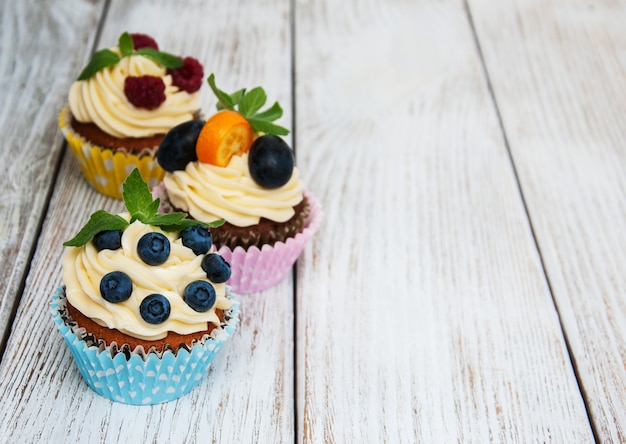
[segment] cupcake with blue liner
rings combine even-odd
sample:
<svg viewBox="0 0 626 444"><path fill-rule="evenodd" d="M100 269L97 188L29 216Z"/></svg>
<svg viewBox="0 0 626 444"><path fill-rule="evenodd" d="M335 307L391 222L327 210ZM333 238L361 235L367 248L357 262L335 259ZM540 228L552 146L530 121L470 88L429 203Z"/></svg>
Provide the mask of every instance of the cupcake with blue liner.
<svg viewBox="0 0 626 444"><path fill-rule="evenodd" d="M235 331L239 317L238 304L226 283L230 276L230 266L215 251L208 226L187 218L184 213L158 214L159 200L153 201L146 184L136 169L124 183L124 199L128 212L114 215L101 211L94 213L81 231L67 243L63 258L63 284L53 296L52 306L54 321L68 346L83 378L95 392L114 401L128 404L145 405L171 401L187 393L200 382L222 345Z"/></svg>

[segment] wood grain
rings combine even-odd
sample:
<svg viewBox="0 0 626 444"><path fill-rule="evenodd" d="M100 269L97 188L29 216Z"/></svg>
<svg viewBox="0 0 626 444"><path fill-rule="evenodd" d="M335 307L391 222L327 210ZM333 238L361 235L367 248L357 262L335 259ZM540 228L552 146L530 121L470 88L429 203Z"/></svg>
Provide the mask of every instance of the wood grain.
<svg viewBox="0 0 626 444"><path fill-rule="evenodd" d="M4 336L11 323L14 304L20 293L49 196L62 148L62 137L57 124L58 112L76 72L84 61L92 45L91 32L97 27L104 1L60 1L40 2L28 0L17 2L1 2L0 8L0 89L3 93L0 109L0 132L2 139L0 146L0 164L4 167L0 179L0 243L0 279L0 339Z"/></svg>
<svg viewBox="0 0 626 444"><path fill-rule="evenodd" d="M240 295L244 313L240 327L212 366L206 379L188 395L174 402L150 407L136 407L113 403L93 393L82 380L60 336L55 331L48 308L52 293L60 283L61 243L75 233L95 209L121 211L122 203L97 194L83 181L75 161L69 152L63 162L11 335L0 371L0 442L289 442L294 440L293 345L293 283L291 277L273 289L258 294ZM150 33L168 51L197 57L205 66L206 73L215 72L220 86L228 90L263 84L270 98L281 100L285 109L284 123L291 120L291 98L288 1L270 1L259 3L235 2L175 2L146 0L129 3L120 1L111 2L98 47L108 46L125 30ZM208 113L216 101L206 94L202 102Z"/></svg>
<svg viewBox="0 0 626 444"><path fill-rule="evenodd" d="M500 2L495 9L492 2L471 0L470 5L495 94L549 279L587 401L596 434L602 442L625 442L626 438L626 144L626 36L623 25L626 21L626 5L620 2L606 1Z"/></svg>
<svg viewBox="0 0 626 444"><path fill-rule="evenodd" d="M298 440L304 442L592 442L593 438L516 182L464 8L460 2L363 2L301 1L296 3L296 140L299 162L312 190L324 202L326 218L318 237L299 261L297 280L297 348Z"/></svg>
<svg viewBox="0 0 626 444"><path fill-rule="evenodd" d="M626 128L625 5L610 0L527 2L324 0L202 1L137 0L27 2L0 3L0 85L5 93L0 110L0 157L6 173L0 177L0 285L0 331L11 331L0 367L0 444L18 442L515 442L626 442L626 248ZM297 263L296 276L261 294L241 295L243 322L195 391L173 403L139 408L110 402L88 390L51 320L48 304L61 276L61 246L97 208L121 212L122 203L95 193L84 181L71 154L65 152L55 120L70 85L93 46L102 19L99 48L113 44L122 31L151 33L166 51L197 57L225 90L262 85L286 110L280 124L296 127L293 140L302 177L324 206L324 223ZM216 101L205 86L201 97L208 114ZM20 300L13 323L12 307Z"/></svg>

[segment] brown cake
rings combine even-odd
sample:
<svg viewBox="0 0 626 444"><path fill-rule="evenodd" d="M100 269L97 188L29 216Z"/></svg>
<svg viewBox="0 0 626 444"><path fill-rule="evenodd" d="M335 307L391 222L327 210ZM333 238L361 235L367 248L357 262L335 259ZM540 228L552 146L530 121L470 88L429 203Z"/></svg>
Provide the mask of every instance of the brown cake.
<svg viewBox="0 0 626 444"><path fill-rule="evenodd" d="M217 326L211 323L206 330L202 330L196 333L183 335L173 332L169 332L164 338L156 340L142 340L123 333L117 330L102 326L84 315L69 303L66 304L67 312L72 322L76 323L77 328L84 328L88 335L92 337L88 341L93 344L103 344L103 346L108 347L115 343L118 349L122 349L126 348L126 354L141 346L147 351L151 351L161 353L167 350L172 350L176 351L182 347L191 348L194 342L199 340L206 335L210 335ZM216 309L216 312L221 322L224 322L224 310Z"/></svg>

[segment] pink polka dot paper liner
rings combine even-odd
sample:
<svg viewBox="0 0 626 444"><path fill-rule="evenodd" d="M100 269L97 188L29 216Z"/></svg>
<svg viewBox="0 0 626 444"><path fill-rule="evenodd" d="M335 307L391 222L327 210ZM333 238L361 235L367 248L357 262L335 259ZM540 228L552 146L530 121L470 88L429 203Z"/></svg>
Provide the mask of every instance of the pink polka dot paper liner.
<svg viewBox="0 0 626 444"><path fill-rule="evenodd" d="M319 202L311 192L305 190L304 194L310 202L310 215L304 226L303 230L295 236L286 240L286 242L278 242L273 245L263 245L261 249L252 246L246 250L241 247L237 247L233 250L226 246L221 247L218 252L231 266L231 277L227 283L238 293L243 293L263 291L276 285L284 279L310 239L320 226L323 216L323 211ZM168 202L163 183L152 190L153 198L161 198L161 212L171 212L172 208Z"/></svg>
<svg viewBox="0 0 626 444"><path fill-rule="evenodd" d="M233 334L239 321L239 305L231 292L226 293L233 302L232 308L225 313L225 323L200 340L188 350L181 348L175 353L170 350L160 353L146 353L139 347L127 355L121 351L115 353L101 345L89 345L85 339L85 330L76 326L67 318L65 288L61 286L53 296L51 307L53 311L53 320L70 350L82 376L90 388L98 394L113 401L133 405L149 405L172 401L188 393L199 384L206 373L209 366L226 340Z"/></svg>

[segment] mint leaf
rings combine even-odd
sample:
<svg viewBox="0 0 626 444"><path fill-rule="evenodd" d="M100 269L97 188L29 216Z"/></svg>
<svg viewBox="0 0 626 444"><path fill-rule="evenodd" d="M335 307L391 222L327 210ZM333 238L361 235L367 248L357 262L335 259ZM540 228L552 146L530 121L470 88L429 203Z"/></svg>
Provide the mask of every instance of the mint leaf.
<svg viewBox="0 0 626 444"><path fill-rule="evenodd" d="M161 64L169 69L175 69L183 66L183 62L181 58L175 55L168 53L156 50L150 47L146 47L135 50L135 54L141 55L151 59L156 62Z"/></svg>
<svg viewBox="0 0 626 444"><path fill-rule="evenodd" d="M232 103L235 104L239 103L241 99L245 93L246 89L244 88L229 94ZM219 102L215 105L218 111L225 109L226 109L222 104L222 103L218 101Z"/></svg>
<svg viewBox="0 0 626 444"><path fill-rule="evenodd" d="M230 94L230 97L235 104L239 103L242 99L246 92L246 90L247 89L243 88Z"/></svg>
<svg viewBox="0 0 626 444"><path fill-rule="evenodd" d="M233 110L237 102L234 102L230 95L216 87L214 74L211 74L207 80L210 87L218 99L218 103L217 105L218 109L226 109Z"/></svg>
<svg viewBox="0 0 626 444"><path fill-rule="evenodd" d="M221 219L220 219L207 223L203 223L203 225L206 225L212 228L217 228L221 226L225 223L225 220Z"/></svg>
<svg viewBox="0 0 626 444"><path fill-rule="evenodd" d="M254 131L261 132L267 134L285 136L289 134L289 130L285 128L278 125L272 123L268 121L256 118L246 118L252 127Z"/></svg>
<svg viewBox="0 0 626 444"><path fill-rule="evenodd" d="M134 46L132 38L128 32L124 32L119 38L118 43L118 47L122 56L122 57L130 55L134 49Z"/></svg>
<svg viewBox="0 0 626 444"><path fill-rule="evenodd" d="M202 222L196 220L186 219L182 219L177 223L166 225L162 225L159 227L165 231L176 232L181 231L186 228L190 226L201 225L214 228L221 226L224 222L224 220L219 220L208 223Z"/></svg>
<svg viewBox="0 0 626 444"><path fill-rule="evenodd" d="M238 108L240 113L245 117L251 117L265 104L267 100L267 96L264 90L260 87L256 87L246 93L245 94L238 103Z"/></svg>
<svg viewBox="0 0 626 444"><path fill-rule="evenodd" d="M123 185L123 198L125 205L131 216L131 222L138 220L144 222L155 215L158 210L159 200L153 201L152 196L147 184L143 179L136 167L127 178ZM156 201L156 207L154 204Z"/></svg>
<svg viewBox="0 0 626 444"><path fill-rule="evenodd" d="M143 209L141 216L138 215L137 218L143 222L145 220L149 220L156 216L158 212L160 204L160 200L158 197L157 199L151 202L148 206Z"/></svg>
<svg viewBox="0 0 626 444"><path fill-rule="evenodd" d="M120 61L120 57L114 52L109 49L102 49L94 53L90 61L87 65L81 72L76 80L87 80L97 73L99 71L103 69L116 64Z"/></svg>
<svg viewBox="0 0 626 444"><path fill-rule="evenodd" d="M271 121L277 120L279 118L283 116L283 111L281 107L277 101L270 108L260 113L254 114L256 115L250 116L256 119Z"/></svg>
<svg viewBox="0 0 626 444"><path fill-rule="evenodd" d="M99 210L92 214L88 222L79 232L75 237L70 240L63 243L64 246L77 247L83 246L93 238L93 236L102 231L109 230L123 230L128 226L128 222L120 216L111 214L103 210Z"/></svg>
<svg viewBox="0 0 626 444"><path fill-rule="evenodd" d="M185 213L176 212L176 213L161 214L157 214L152 217L146 221L147 224L161 226L170 225L178 223L186 217Z"/></svg>

